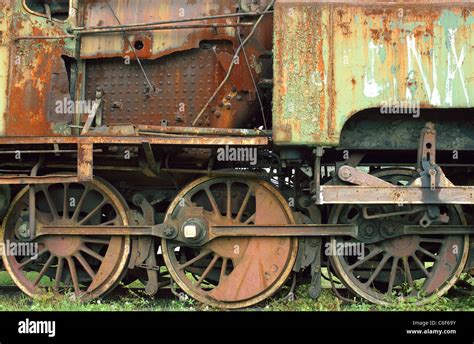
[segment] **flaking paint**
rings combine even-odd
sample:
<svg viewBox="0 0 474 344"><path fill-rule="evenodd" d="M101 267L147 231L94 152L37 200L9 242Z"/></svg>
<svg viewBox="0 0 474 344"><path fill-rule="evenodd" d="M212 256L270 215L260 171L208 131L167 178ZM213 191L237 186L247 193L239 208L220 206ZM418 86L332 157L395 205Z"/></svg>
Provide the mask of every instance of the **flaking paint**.
<svg viewBox="0 0 474 344"><path fill-rule="evenodd" d="M474 100L474 2L443 4L424 2L411 3L407 2L391 3L368 1L351 3L315 1L282 1L277 1L275 17L275 57L274 64L275 76L274 99L274 140L279 144L338 146L342 127L351 116L362 110L382 106L390 100L412 100L427 108L470 108ZM326 71L322 89L315 86L312 75L321 71ZM323 49L316 49L319 38L323 39Z"/></svg>

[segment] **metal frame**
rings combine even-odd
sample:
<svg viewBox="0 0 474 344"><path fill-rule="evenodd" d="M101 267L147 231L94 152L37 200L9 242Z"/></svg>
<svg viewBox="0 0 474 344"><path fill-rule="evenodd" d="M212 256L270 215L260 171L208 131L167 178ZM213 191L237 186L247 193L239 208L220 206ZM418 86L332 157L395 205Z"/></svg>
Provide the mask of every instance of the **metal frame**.
<svg viewBox="0 0 474 344"><path fill-rule="evenodd" d="M207 146L234 145L241 146L266 146L269 141L269 137L259 136L219 136L202 135L198 136L186 135L172 136L164 134L160 136L80 136L56 137L0 137L0 145L30 145L53 144L77 144L77 171L76 175L61 174L54 174L43 176L17 175L6 175L0 176L0 185L5 184L37 184L68 183L90 181L93 177L93 162L94 144L112 144L121 145L125 144L140 145L151 147L151 145L174 145Z"/></svg>

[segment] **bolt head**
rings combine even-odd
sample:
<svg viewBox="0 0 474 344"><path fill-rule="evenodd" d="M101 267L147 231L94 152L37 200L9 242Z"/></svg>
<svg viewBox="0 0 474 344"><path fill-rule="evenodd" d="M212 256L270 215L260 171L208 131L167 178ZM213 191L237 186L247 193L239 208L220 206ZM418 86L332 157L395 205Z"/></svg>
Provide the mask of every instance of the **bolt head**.
<svg viewBox="0 0 474 344"><path fill-rule="evenodd" d="M175 231L174 230L172 227L168 227L166 228L165 228L164 232L165 236L169 237L173 236Z"/></svg>
<svg viewBox="0 0 474 344"><path fill-rule="evenodd" d="M345 179L350 178L352 175L351 171L347 168L345 167L341 167L340 172L341 177Z"/></svg>
<svg viewBox="0 0 474 344"><path fill-rule="evenodd" d="M30 236L30 232L29 225L28 223L22 223L18 228L18 233L21 237L26 238L28 238Z"/></svg>
<svg viewBox="0 0 474 344"><path fill-rule="evenodd" d="M181 226L179 232L183 238L187 241L191 243L196 243L201 241L206 236L207 230L207 225L202 219L198 218L190 218L185 221Z"/></svg>
<svg viewBox="0 0 474 344"><path fill-rule="evenodd" d="M185 238L192 239L197 237L198 233L198 229L196 225L194 224L187 224L189 225L185 225L183 229L184 235Z"/></svg>

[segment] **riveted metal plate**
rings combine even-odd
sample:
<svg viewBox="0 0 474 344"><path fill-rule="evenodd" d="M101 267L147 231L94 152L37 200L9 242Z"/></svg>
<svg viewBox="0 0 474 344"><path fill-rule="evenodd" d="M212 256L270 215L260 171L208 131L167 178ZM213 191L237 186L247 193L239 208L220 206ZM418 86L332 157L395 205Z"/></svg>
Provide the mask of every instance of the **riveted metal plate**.
<svg viewBox="0 0 474 344"><path fill-rule="evenodd" d="M124 59L99 59L87 61L86 88L86 99L94 99L97 90L102 90L104 103L102 116L106 125L124 123L177 126L189 126L223 79L226 72L216 56L220 53L232 51L230 44L218 44L199 49L194 49L169 55L156 60L142 60L141 62L149 79L155 88L151 90L137 61L129 60L130 64L126 64ZM241 127L246 117L237 115L248 109L246 98L237 93L232 83L228 82L216 98L207 109L198 125L212 127Z"/></svg>

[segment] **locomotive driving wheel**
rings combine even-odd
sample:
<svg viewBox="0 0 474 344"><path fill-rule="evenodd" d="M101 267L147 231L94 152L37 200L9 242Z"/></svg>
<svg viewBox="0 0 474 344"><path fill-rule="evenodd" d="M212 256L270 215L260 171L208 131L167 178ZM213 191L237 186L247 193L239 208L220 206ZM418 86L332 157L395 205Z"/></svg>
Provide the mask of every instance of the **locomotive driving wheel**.
<svg viewBox="0 0 474 344"><path fill-rule="evenodd" d="M251 306L271 296L285 283L295 262L297 251L297 240L292 238L244 237L217 238L201 246L192 242L186 243L163 239L162 246L165 263L171 275L180 288L193 298L208 305L223 308L238 308ZM294 223L293 214L286 201L272 185L266 181L236 178L211 178L205 177L195 181L181 191L170 206L166 216L170 220L181 219L181 231L187 223L203 221L209 225L271 225Z"/></svg>
<svg viewBox="0 0 474 344"><path fill-rule="evenodd" d="M29 209L29 187L25 187L16 196L4 220L2 241L5 246L12 243L31 248L30 252L18 251L17 254L3 255L3 262L10 276L21 290L31 297L37 297L49 291L59 294L66 294L82 300L94 299L113 289L120 281L127 267L131 239L127 236L42 236L33 241L30 238ZM39 185L35 186L35 210L36 224L67 226L96 225L101 226L128 225L126 203L113 187L104 181L94 178L92 182L82 183Z"/></svg>
<svg viewBox="0 0 474 344"><path fill-rule="evenodd" d="M331 238L331 244L341 253L330 255L330 261L337 275L351 292L371 302L384 305L396 302L402 299L419 304L428 302L433 295L441 296L448 291L458 279L467 261L469 242L469 237L461 235L406 235L369 244L364 244L352 238ZM368 238L374 234L389 235L393 223L408 225L418 225L425 220L426 207L387 205L370 206L370 212L361 205L338 205L333 208L330 215L330 223L357 224L361 235ZM406 169L385 169L373 174L376 176L399 186L411 183L415 177L415 171ZM439 212L444 218L442 223L456 225L466 224L461 207L454 205L442 205ZM354 253L355 245L361 245L363 254L358 258ZM345 251L344 247L352 247L352 252Z"/></svg>

